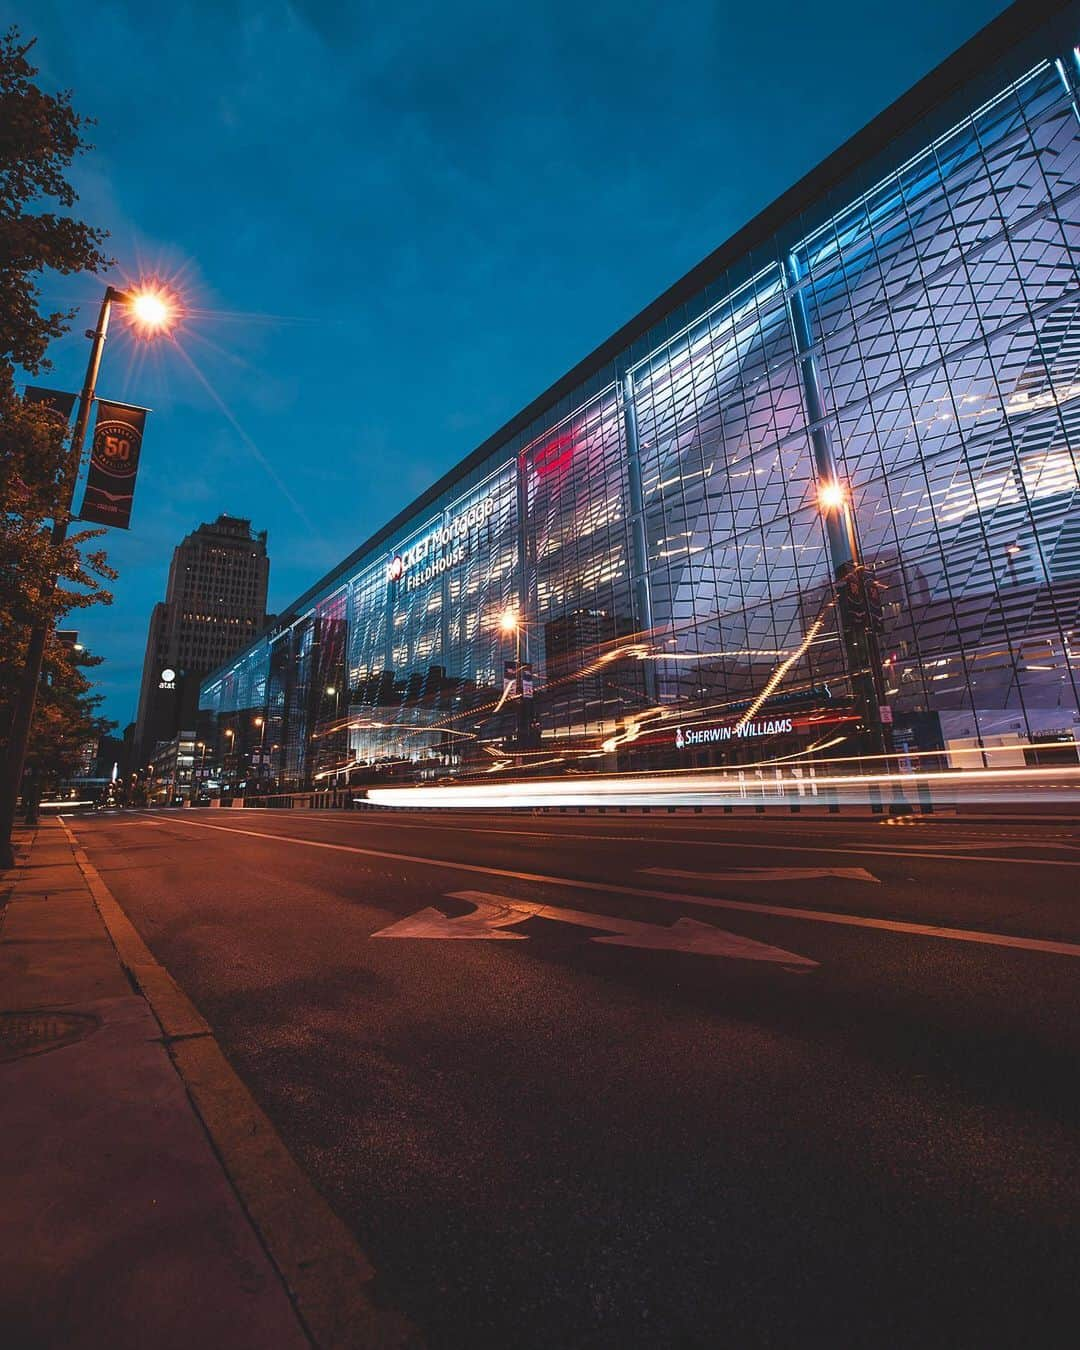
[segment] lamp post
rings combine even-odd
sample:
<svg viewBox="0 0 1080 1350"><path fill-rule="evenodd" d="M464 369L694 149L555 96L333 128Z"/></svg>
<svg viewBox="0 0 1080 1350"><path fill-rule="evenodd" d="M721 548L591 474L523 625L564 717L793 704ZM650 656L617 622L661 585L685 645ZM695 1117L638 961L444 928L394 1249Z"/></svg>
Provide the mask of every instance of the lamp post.
<svg viewBox="0 0 1080 1350"><path fill-rule="evenodd" d="M892 737L886 718L890 715L885 695L880 651L869 591L876 583L867 583L849 489L836 478L820 482L818 500L829 532L832 556L840 559L835 571L841 615L841 627L855 695L860 705L869 740L875 753L892 753Z"/></svg>
<svg viewBox="0 0 1080 1350"><path fill-rule="evenodd" d="M256 777L260 784L263 777L263 750L265 734L265 720L263 716L259 715L253 719L253 726L259 728L260 733L258 757L259 759L259 768Z"/></svg>
<svg viewBox="0 0 1080 1350"><path fill-rule="evenodd" d="M65 462L50 538L51 549L58 550L66 539L96 385L113 305L125 306L137 328L147 336L167 328L174 312L171 303L157 290L145 287L129 292L108 285L103 296L95 329L87 331L91 346L68 453ZM10 838L32 725L46 642L50 626L44 615L30 627L22 677L10 728L7 772L0 787L0 865L9 866L12 862ZM51 575L41 601L47 606L55 589L58 576Z"/></svg>
<svg viewBox="0 0 1080 1350"><path fill-rule="evenodd" d="M338 757L342 752L339 744L340 738L340 729L338 725L340 718L340 694L339 687L335 684L327 684L324 691L326 696L334 699L333 721L332 725L333 729L328 741L329 750L327 752L333 761L331 784L332 788L336 789L340 770L337 763ZM348 749L348 734L346 730L344 752L347 757Z"/></svg>
<svg viewBox="0 0 1080 1350"><path fill-rule="evenodd" d="M532 695L526 696L524 691L523 662L528 665L528 633L516 610L507 609L500 617L499 626L501 632L507 636L513 634L515 641L515 695L517 702L517 727L516 744L519 751L528 748L531 733Z"/></svg>

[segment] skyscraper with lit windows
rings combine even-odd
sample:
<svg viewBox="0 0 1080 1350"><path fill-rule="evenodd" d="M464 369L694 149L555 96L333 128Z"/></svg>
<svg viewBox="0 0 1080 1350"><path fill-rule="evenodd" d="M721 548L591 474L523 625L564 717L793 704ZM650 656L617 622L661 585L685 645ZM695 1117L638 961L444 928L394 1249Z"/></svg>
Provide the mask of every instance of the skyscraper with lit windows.
<svg viewBox="0 0 1080 1350"><path fill-rule="evenodd" d="M265 626L269 565L265 532L253 533L250 520L220 514L214 522L202 524L175 548L171 562L165 600L155 605L151 618L143 669L136 728L137 762L150 760L159 741L168 741L181 730L196 727L199 683L205 675L250 642Z"/></svg>

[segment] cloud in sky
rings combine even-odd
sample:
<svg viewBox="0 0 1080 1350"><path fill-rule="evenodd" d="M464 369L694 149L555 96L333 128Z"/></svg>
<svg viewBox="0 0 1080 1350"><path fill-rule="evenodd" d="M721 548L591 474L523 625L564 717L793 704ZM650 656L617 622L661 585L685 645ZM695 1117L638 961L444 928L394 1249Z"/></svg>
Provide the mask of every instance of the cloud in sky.
<svg viewBox="0 0 1080 1350"><path fill-rule="evenodd" d="M912 0L886 42L866 6L843 0L816 8L781 0L766 8L703 0L652 6L594 3L327 3L322 0L196 0L183 6L100 0L89 13L65 0L0 1L0 20L39 38L34 53L47 86L73 89L76 108L97 118L95 151L76 168L83 216L112 230L111 249L125 270L180 270L200 309L219 311L186 346L211 388L165 349L135 366L119 334L105 356L101 393L152 406L131 532L108 539L121 575L114 609L79 616L86 643L114 664L101 669L111 717L133 717L147 620L164 589L171 549L187 531L226 510L269 530L272 610L278 610L568 368L1005 6L980 0ZM56 386L77 387L86 350L81 334L101 293L98 280L61 279L55 298L87 307L54 352Z"/></svg>

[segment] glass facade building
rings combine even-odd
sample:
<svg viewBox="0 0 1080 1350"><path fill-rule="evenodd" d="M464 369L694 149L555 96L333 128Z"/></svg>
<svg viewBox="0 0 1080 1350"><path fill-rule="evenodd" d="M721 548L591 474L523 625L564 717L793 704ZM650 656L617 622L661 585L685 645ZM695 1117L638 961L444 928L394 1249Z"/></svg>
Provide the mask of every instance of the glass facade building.
<svg viewBox="0 0 1080 1350"><path fill-rule="evenodd" d="M1080 717L1080 56L1080 4L1015 5L368 541L201 688L201 732L235 771L287 786L375 774L415 780L523 768L679 767L762 755L847 754L874 746L950 753L1003 747L1023 762L1075 737ZM838 484L844 504L823 510L821 488Z"/></svg>

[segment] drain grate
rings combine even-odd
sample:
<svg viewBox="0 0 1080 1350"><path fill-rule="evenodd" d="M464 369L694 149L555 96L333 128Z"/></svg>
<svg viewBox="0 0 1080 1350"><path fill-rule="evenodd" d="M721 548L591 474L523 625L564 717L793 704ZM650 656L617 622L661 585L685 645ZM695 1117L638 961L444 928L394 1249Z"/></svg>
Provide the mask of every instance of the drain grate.
<svg viewBox="0 0 1080 1350"><path fill-rule="evenodd" d="M60 1048L88 1037L99 1025L98 1019L88 1014L46 1012L0 1012L0 1062L7 1061Z"/></svg>

